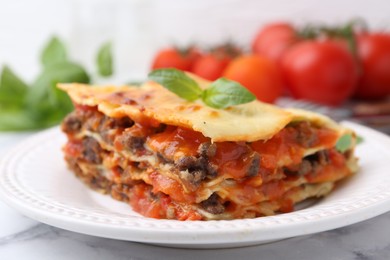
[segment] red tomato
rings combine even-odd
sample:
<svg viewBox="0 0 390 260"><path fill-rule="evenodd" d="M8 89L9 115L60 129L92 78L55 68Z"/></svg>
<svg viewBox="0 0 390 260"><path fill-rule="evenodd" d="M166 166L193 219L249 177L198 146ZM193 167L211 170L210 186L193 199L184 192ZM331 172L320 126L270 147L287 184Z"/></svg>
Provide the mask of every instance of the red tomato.
<svg viewBox="0 0 390 260"><path fill-rule="evenodd" d="M225 69L232 59L236 57L242 53L240 48L236 47L234 44L228 43L217 47L213 49L208 53L202 56L196 60L192 69L192 72L204 78L212 81L217 79L221 77Z"/></svg>
<svg viewBox="0 0 390 260"><path fill-rule="evenodd" d="M162 50L158 52L154 58L152 65L152 69L165 68L174 68L187 71L190 71L193 65L196 60L200 55L199 51L195 48L190 48L186 50L182 51L175 48L168 48Z"/></svg>
<svg viewBox="0 0 390 260"><path fill-rule="evenodd" d="M390 94L390 33L371 33L373 34L366 33L358 36L358 52L362 67L362 76L360 80L359 85L356 91L356 96L361 98L374 99L384 98Z"/></svg>
<svg viewBox="0 0 390 260"><path fill-rule="evenodd" d="M281 95L282 89L282 83L279 71L275 64L269 60L256 55L247 55L245 56L241 56L235 59L229 64L224 73L224 76L229 79L236 81L240 83L251 91L261 101L272 103Z"/></svg>
<svg viewBox="0 0 390 260"><path fill-rule="evenodd" d="M334 41L326 40L328 41L307 41L299 43L294 46L289 50L285 54L282 61L282 70L287 86L290 90L292 95L297 98L310 100L316 102L331 105L339 105L351 96L356 88L357 78L357 69L353 57L343 45Z"/></svg>
<svg viewBox="0 0 390 260"><path fill-rule="evenodd" d="M221 77L224 70L227 66L231 60L231 58L226 56L224 57L217 57L216 55L210 54L206 54L199 58L194 64L192 71L194 73L197 75L209 80L215 80Z"/></svg>
<svg viewBox="0 0 390 260"><path fill-rule="evenodd" d="M266 26L261 29L256 36L252 44L252 49L253 53L257 54L264 57L268 58L278 63L280 62L283 55L289 47L299 40L296 32L293 26L287 23L279 22L281 23L273 23Z"/></svg>

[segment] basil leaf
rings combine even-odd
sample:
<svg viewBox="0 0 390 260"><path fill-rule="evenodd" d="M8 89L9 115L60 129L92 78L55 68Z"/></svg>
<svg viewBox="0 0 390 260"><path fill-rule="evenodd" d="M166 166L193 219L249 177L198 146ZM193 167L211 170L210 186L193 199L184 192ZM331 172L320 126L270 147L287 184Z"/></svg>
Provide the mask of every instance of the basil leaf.
<svg viewBox="0 0 390 260"><path fill-rule="evenodd" d="M255 95L248 90L237 82L229 80L225 78L220 78L212 83L208 89L204 90L202 97L203 102L209 106L214 108L221 109L226 108L230 106L242 104L250 102L256 99Z"/></svg>
<svg viewBox="0 0 390 260"><path fill-rule="evenodd" d="M183 72L176 69L171 68L167 69L160 69L154 70L148 74L148 79L149 79L158 83L180 97L188 101L193 101L201 97L202 93L202 89L199 86L197 82L192 79Z"/></svg>
<svg viewBox="0 0 390 260"><path fill-rule="evenodd" d="M110 42L103 44L100 48L97 55L97 61L96 59L98 71L100 75L105 77L110 76L113 74L113 58L111 44Z"/></svg>
<svg viewBox="0 0 390 260"><path fill-rule="evenodd" d="M346 134L342 136L341 136L337 142L335 147L339 152L343 153L349 149L351 148L352 144L352 134Z"/></svg>
<svg viewBox="0 0 390 260"><path fill-rule="evenodd" d="M356 143L357 145L362 143L364 140L364 138L358 135L356 138Z"/></svg>
<svg viewBox="0 0 390 260"><path fill-rule="evenodd" d="M44 99L47 99L56 87L56 84L60 82L63 83L71 83L75 82L82 83L89 83L89 77L85 70L79 65L74 63L69 62L59 63L44 69L44 71L38 76L37 80L33 83L32 87L29 92L28 103L35 103Z"/></svg>
<svg viewBox="0 0 390 260"><path fill-rule="evenodd" d="M30 107L29 112L31 117L38 121L43 127L46 127L57 123L68 113L74 108L69 97L61 90L56 87L57 83L61 82L64 83L71 83L75 82L82 83L89 83L89 76L81 66L73 63L66 62L64 63L58 63L46 68L40 75L34 83L27 96L27 106Z"/></svg>
<svg viewBox="0 0 390 260"><path fill-rule="evenodd" d="M0 131L19 131L32 130L39 129L40 125L33 119L30 116L25 110L19 111L6 111L0 110Z"/></svg>
<svg viewBox="0 0 390 260"><path fill-rule="evenodd" d="M28 90L28 86L8 67L4 66L1 73L0 82L0 107L2 110L7 109L19 109L23 106L25 94L26 94Z"/></svg>
<svg viewBox="0 0 390 260"><path fill-rule="evenodd" d="M57 37L53 37L46 46L43 50L41 56L41 61L45 68L46 67L47 67L57 63L59 63L67 61L67 53L66 49L64 45Z"/></svg>

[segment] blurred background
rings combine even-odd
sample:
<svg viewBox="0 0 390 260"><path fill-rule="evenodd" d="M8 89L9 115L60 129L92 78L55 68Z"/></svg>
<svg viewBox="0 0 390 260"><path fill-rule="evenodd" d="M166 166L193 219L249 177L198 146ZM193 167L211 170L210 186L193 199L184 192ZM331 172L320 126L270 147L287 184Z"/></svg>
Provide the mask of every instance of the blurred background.
<svg viewBox="0 0 390 260"><path fill-rule="evenodd" d="M362 17L374 28L390 29L390 0L330 0L324 1L302 0L244 0L196 0L75 0L1 0L0 17L0 64L7 63L20 75L32 80L39 71L39 52L52 35L58 35L69 46L71 57L93 70L94 56L98 47L107 40L113 40L117 77L124 77L128 75L145 73L149 68L153 55L159 48L173 44L183 45L194 43L209 45L231 40L247 47L261 26L269 22L287 20L299 25L309 22L341 23L356 17Z"/></svg>
<svg viewBox="0 0 390 260"><path fill-rule="evenodd" d="M312 23L333 25L342 24L355 18L363 18L372 29L381 31L390 29L390 0L331 0L323 1L301 0L264 0L260 1L252 0L199 0L195 1L185 0L59 0L0 0L0 66L5 64L27 83L35 82L42 68L40 56L45 45L55 34L63 42L71 59L84 67L91 77L93 83L122 83L145 78L155 56L159 49L169 46L188 47L191 43L200 46L215 46L231 40L248 52L255 36L264 25L277 21L285 21L300 27ZM112 42L113 65L115 72L111 77L106 78L100 77L96 67L96 52L106 42ZM319 107L304 104L303 107L329 114L337 119L344 119L351 116L349 102L346 109ZM296 105L289 99L279 99L277 103L284 106ZM388 131L388 116L384 122L382 114L379 123L384 131ZM36 103L47 98L51 93L35 98ZM41 126L48 126L58 121L59 116ZM0 122L8 122L10 117L5 121L1 119L1 109L9 108L0 106ZM57 103L53 101L48 107L57 107ZM388 106L388 99L383 102Z"/></svg>

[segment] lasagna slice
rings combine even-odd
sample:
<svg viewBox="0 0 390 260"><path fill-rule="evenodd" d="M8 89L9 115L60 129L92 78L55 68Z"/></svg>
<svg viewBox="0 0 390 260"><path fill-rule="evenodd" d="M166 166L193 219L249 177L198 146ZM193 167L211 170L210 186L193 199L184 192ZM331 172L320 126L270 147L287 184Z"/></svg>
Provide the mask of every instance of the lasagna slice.
<svg viewBox="0 0 390 260"><path fill-rule="evenodd" d="M69 138L63 149L67 163L76 176L92 188L111 195L115 199L129 203L135 211L147 217L183 220L208 220L252 218L292 211L296 203L312 197L321 197L331 192L337 182L356 172L357 166L353 151L355 143L355 134L325 117L311 112L293 109L282 109L256 101L219 110L205 106L201 101L187 102L154 82L147 82L142 87L115 86L94 87L78 84L60 84L60 88L67 92L75 104L75 110L63 120L62 129ZM334 146L345 133L352 137L352 144L346 151L340 152ZM207 84L197 79L201 85Z"/></svg>

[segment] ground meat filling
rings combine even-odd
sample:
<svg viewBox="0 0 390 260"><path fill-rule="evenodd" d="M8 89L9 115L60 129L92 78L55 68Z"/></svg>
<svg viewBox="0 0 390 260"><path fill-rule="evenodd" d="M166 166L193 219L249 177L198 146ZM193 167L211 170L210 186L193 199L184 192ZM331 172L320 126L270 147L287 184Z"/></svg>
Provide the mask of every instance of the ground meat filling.
<svg viewBox="0 0 390 260"><path fill-rule="evenodd" d="M315 135L314 131L309 122L304 121L302 122L294 123L291 127L295 128L297 142L303 146L301 147L307 148L311 147L317 140L317 136Z"/></svg>
<svg viewBox="0 0 390 260"><path fill-rule="evenodd" d="M171 160L170 160L163 155L162 153L158 152L157 151L156 155L160 163L167 164L172 164L175 163Z"/></svg>
<svg viewBox="0 0 390 260"><path fill-rule="evenodd" d="M122 129L128 128L134 125L134 122L128 117L117 118L113 118L103 115L100 119L99 125L98 127L98 131L103 131L109 129L124 128Z"/></svg>
<svg viewBox="0 0 390 260"><path fill-rule="evenodd" d="M67 161L69 166L74 172L76 176L77 176L90 186L93 189L99 191L103 193L107 193L110 192L113 183L106 178L102 176L101 172L100 171L96 166L88 167L88 173L84 172L80 167L78 159L74 158L67 158Z"/></svg>
<svg viewBox="0 0 390 260"><path fill-rule="evenodd" d="M209 159L214 156L215 156L217 147L215 144L209 143L202 143L198 149L198 156L184 156L179 159L175 162L176 167L180 172L180 177L187 182L195 186L199 186L201 182L207 178L211 179L217 176L217 171L215 166L210 163Z"/></svg>
<svg viewBox="0 0 390 260"><path fill-rule="evenodd" d="M248 169L246 176L248 177L252 177L257 176L260 169L260 157L259 153L255 152L252 152L248 157L251 162L250 161L250 166Z"/></svg>
<svg viewBox="0 0 390 260"><path fill-rule="evenodd" d="M145 138L142 137L134 136L127 132L124 132L124 133L116 138L116 141L120 143L126 151L127 150L134 152L132 153L137 153L140 149L144 149Z"/></svg>
<svg viewBox="0 0 390 260"><path fill-rule="evenodd" d="M310 172L315 172L322 167L330 163L329 154L328 150L323 150L316 153L305 157L299 165L292 166L283 168L286 175L304 175L309 173Z"/></svg>
<svg viewBox="0 0 390 260"><path fill-rule="evenodd" d="M217 147L215 143L213 143L205 142L200 145L198 149L198 152L201 157L210 158L215 156L217 149Z"/></svg>
<svg viewBox="0 0 390 260"><path fill-rule="evenodd" d="M62 126L62 130L67 133L71 133L74 134L80 131L82 127L83 123L82 118L81 118L78 116L77 116L76 112L72 112L74 113L69 114L64 120L61 126Z"/></svg>
<svg viewBox="0 0 390 260"><path fill-rule="evenodd" d="M188 182L195 186L199 186L202 181L206 178L207 172L207 168L205 167L205 163L202 157L201 158L197 158L194 156L185 156L181 158L176 162L176 166L181 173L180 172L180 177L187 182Z"/></svg>
<svg viewBox="0 0 390 260"><path fill-rule="evenodd" d="M129 196L128 196L131 186L129 186L125 184L113 184L111 190L111 194L114 199L121 201L129 202Z"/></svg>
<svg viewBox="0 0 390 260"><path fill-rule="evenodd" d="M206 211L210 213L215 215L224 213L225 209L224 205L221 202L219 196L215 193L214 193L206 200L201 202L201 207Z"/></svg>
<svg viewBox="0 0 390 260"><path fill-rule="evenodd" d="M100 145L94 138L90 137L84 137L82 141L83 146L82 155L84 160L90 163L95 164L101 164L102 162L102 157L101 155L103 151Z"/></svg>
<svg viewBox="0 0 390 260"><path fill-rule="evenodd" d="M62 124L62 129L65 133L72 134L79 132L84 128L87 130L95 132L103 132L109 130L116 129L120 128L123 129L131 127L135 123L128 117L116 118L112 118L105 115L97 111L89 110L85 111L81 110L75 110L67 116L64 120Z"/></svg>
<svg viewBox="0 0 390 260"><path fill-rule="evenodd" d="M301 164L297 173L299 174L297 175L304 175L312 171L312 164L309 160L305 159L304 159Z"/></svg>

